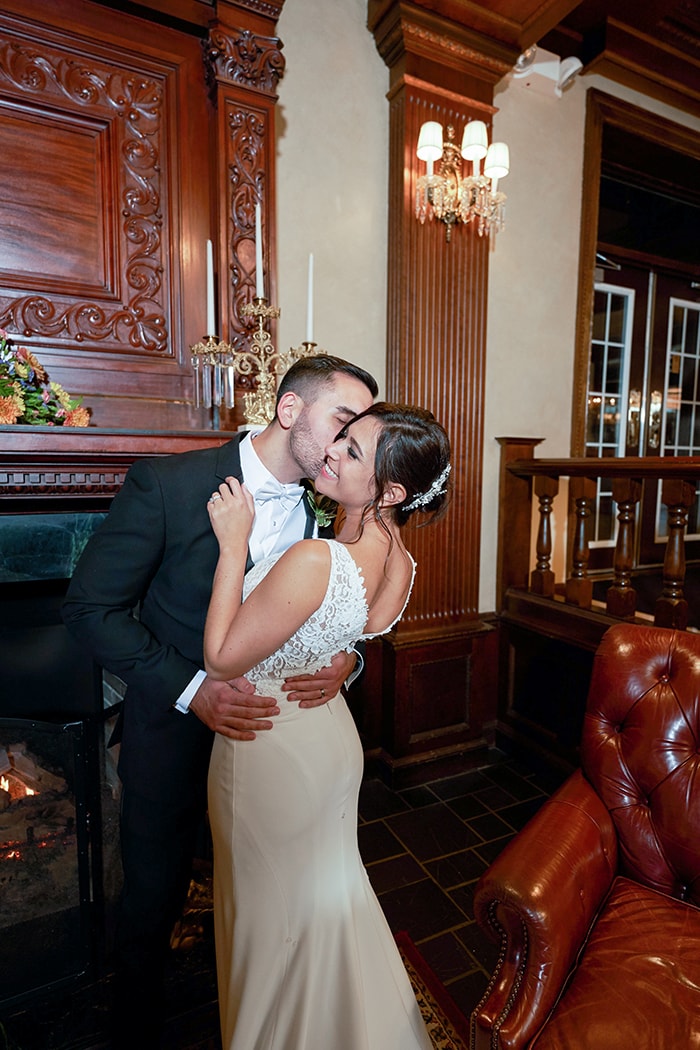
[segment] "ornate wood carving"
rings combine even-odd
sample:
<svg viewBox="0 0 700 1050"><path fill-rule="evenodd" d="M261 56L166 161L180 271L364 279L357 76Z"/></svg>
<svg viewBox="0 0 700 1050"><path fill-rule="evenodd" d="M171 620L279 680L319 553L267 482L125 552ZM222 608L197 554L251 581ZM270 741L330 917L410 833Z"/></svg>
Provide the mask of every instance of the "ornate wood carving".
<svg viewBox="0 0 700 1050"><path fill-rule="evenodd" d="M38 141L50 151L51 144L67 149L88 197L88 208L82 208L78 194L72 198L74 226L91 219L98 227L109 214L111 226L93 231L95 257L79 253L79 241L70 246L71 257L82 266L97 295L93 298L77 289L68 294L68 275L60 254L55 257L56 271L40 275L6 262L2 285L35 285L31 294L0 295L0 325L10 332L78 343L99 343L111 349L128 347L147 355L173 353L168 344L169 267L161 233L166 195L162 180L162 153L164 74L136 75L116 54L109 63L94 57L75 58L68 49L45 42L29 44L9 23L0 29L0 91L12 105L12 117L0 134L19 150L34 139L27 161L37 147L38 124L44 124ZM23 217L33 217L35 223L12 231L19 242L14 253L27 259L32 242L54 234L58 241L63 227L53 224L50 207L36 211L15 182L14 187ZM100 180L94 188L87 183L91 172ZM119 206L113 209L109 198L114 192ZM53 182L52 163L46 170Z"/></svg>
<svg viewBox="0 0 700 1050"><path fill-rule="evenodd" d="M211 0L216 6L219 17L223 20L231 22L232 17L240 21L244 14L247 15L246 24L256 16L260 16L268 23L276 24L282 11L285 0ZM260 22L260 17L256 20Z"/></svg>
<svg viewBox="0 0 700 1050"><path fill-rule="evenodd" d="M263 250L266 297L274 304L274 147L274 120L275 90L285 68L281 41L276 37L260 35L249 28L218 25L212 28L205 50L207 78L214 91L218 113L219 200L221 258L226 259L225 283L222 289L227 340L237 349L248 347L252 331L252 320L243 317L242 307L251 301L255 293L255 205L262 204Z"/></svg>
<svg viewBox="0 0 700 1050"><path fill-rule="evenodd" d="M513 39L507 40L503 33L503 21L494 34L489 31L497 27L480 25L479 13L474 5L459 11L456 4L447 13L445 4L417 2L409 6L393 0L368 0L368 24L375 37L378 49L392 72L392 87L402 75L422 76L436 86L458 91L484 102L491 102L494 84L512 68L522 48Z"/></svg>
<svg viewBox="0 0 700 1050"><path fill-rule="evenodd" d="M109 470L100 465L91 470L83 464L74 470L67 466L56 470L48 469L42 464L31 464L7 469L0 468L0 500L21 498L34 500L57 496L62 498L81 497L101 498L105 496L112 498L117 492L123 482L127 466Z"/></svg>
<svg viewBox="0 0 700 1050"><path fill-rule="evenodd" d="M220 432L188 433L184 432L140 434L93 428L86 430L63 428L1 427L0 432L0 513L72 510L79 509L106 510L122 484L127 470L136 459L144 456L165 455L224 443L231 436Z"/></svg>
<svg viewBox="0 0 700 1050"><path fill-rule="evenodd" d="M229 83L273 94L284 72L285 60L281 53L283 45L278 38L261 36L246 29L234 30L217 26L210 31L209 40L203 43L208 82L212 84L219 78Z"/></svg>
<svg viewBox="0 0 700 1050"><path fill-rule="evenodd" d="M229 280L227 294L229 341L238 349L245 349L250 343L252 328L251 320L244 318L241 308L253 298L255 290L255 204L269 199L266 189L267 154L266 133L269 134L270 114L248 108L239 99L226 97L220 103L224 109L226 134L225 150L227 179L225 197L227 207L226 228L229 262ZM270 286L269 262L266 274L266 291ZM269 245L269 238L265 236L268 223L264 223L263 238ZM264 257L269 259L269 249L264 250ZM272 294L267 290L268 300Z"/></svg>
<svg viewBox="0 0 700 1050"><path fill-rule="evenodd" d="M6 0L0 13L0 152L3 157L3 193L0 198L0 327L36 352L52 378L93 411L91 423L100 427L187 429L210 422L192 404L193 379L188 348L204 332L206 239L210 235L209 123L210 117L199 38L181 28L153 24L98 4L56 4L51 0Z"/></svg>

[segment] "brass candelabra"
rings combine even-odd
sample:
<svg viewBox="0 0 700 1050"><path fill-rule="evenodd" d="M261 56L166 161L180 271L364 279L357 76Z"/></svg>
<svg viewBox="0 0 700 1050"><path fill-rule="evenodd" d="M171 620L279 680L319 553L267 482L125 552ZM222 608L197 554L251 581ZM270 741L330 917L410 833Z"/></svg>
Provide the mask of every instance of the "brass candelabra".
<svg viewBox="0 0 700 1050"><path fill-rule="evenodd" d="M278 379L299 359L323 352L312 342L305 341L300 346L283 353L276 352L265 322L280 315L279 308L267 305L267 298L256 296L253 301L242 307L242 315L257 318L249 349L237 350L230 344L211 334L190 348L195 376L196 405L218 409L223 403L228 409L234 406L235 374L256 379L256 388L245 393L243 399L243 413L247 424L253 426L266 426L274 417Z"/></svg>

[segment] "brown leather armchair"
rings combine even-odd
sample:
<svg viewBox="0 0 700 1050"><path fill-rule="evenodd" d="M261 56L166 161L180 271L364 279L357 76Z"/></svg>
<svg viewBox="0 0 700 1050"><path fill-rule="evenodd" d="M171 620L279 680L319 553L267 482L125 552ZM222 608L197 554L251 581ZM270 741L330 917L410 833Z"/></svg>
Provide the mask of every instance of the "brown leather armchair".
<svg viewBox="0 0 700 1050"><path fill-rule="evenodd" d="M686 1050L700 1047L700 634L622 623L607 630L595 655L581 744L581 770L577 770L509 844L479 880L474 899L475 919L500 945L499 960L484 997L471 1015L471 1050Z"/></svg>

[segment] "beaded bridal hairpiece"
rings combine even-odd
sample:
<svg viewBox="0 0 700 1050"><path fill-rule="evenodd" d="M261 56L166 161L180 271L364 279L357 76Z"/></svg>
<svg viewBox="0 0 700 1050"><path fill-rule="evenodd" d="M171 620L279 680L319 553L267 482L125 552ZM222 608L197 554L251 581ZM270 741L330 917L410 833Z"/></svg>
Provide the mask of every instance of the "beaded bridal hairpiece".
<svg viewBox="0 0 700 1050"><path fill-rule="evenodd" d="M435 479L430 487L425 493L421 493L415 496L410 504L405 505L404 510L411 510L430 504L435 497L442 494L446 487L446 482L451 470L451 464L448 463L440 475Z"/></svg>

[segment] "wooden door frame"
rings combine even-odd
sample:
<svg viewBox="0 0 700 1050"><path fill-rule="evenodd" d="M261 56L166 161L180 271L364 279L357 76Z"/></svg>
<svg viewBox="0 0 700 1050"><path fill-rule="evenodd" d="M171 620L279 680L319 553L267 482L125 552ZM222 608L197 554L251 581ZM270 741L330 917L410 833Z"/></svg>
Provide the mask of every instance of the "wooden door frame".
<svg viewBox="0 0 700 1050"><path fill-rule="evenodd" d="M571 456L583 456L585 452L585 403L594 289L594 276L598 240L599 194L602 160L603 131L606 124L618 127L654 142L663 141L668 148L700 159L700 135L693 129L676 123L595 89L588 91L586 115L579 262L579 280L576 322L571 441Z"/></svg>

